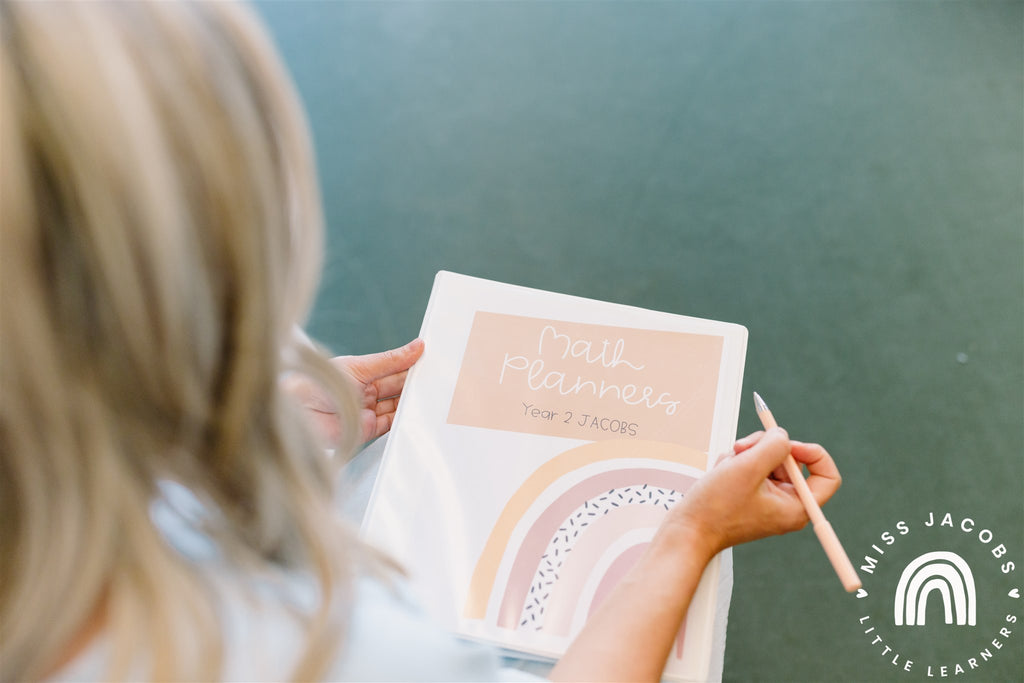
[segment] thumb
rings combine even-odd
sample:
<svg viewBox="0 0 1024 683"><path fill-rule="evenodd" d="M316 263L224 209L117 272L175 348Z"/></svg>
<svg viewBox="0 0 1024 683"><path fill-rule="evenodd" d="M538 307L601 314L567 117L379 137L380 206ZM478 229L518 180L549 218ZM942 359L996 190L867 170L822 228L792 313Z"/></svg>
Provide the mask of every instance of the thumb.
<svg viewBox="0 0 1024 683"><path fill-rule="evenodd" d="M342 356L335 359L337 365L360 383L367 383L408 370L419 358L423 354L424 344L423 339L417 338L403 346L387 351L357 356Z"/></svg>

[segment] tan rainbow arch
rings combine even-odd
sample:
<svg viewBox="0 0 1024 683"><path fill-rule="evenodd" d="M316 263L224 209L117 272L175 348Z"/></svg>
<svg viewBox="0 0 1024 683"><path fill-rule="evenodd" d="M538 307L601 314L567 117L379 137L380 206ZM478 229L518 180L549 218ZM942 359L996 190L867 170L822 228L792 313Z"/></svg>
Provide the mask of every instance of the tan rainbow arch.
<svg viewBox="0 0 1024 683"><path fill-rule="evenodd" d="M658 460L685 465L702 470L707 468L707 455L697 450L673 443L639 440L606 440L587 444L565 451L537 468L508 500L490 533L472 574L462 617L469 619L484 619L499 568L514 530L534 502L546 489L563 476L584 466L599 462L619 459Z"/></svg>

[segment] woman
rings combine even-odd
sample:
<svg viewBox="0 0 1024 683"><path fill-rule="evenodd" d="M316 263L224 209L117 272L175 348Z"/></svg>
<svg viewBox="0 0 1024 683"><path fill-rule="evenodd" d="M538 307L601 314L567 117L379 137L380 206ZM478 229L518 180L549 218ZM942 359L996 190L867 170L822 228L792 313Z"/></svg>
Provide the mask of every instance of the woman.
<svg viewBox="0 0 1024 683"><path fill-rule="evenodd" d="M313 415L339 455L387 429L407 369L423 350L419 341L387 355L328 361L292 332L306 317L316 287L322 238L320 207L309 136L296 95L265 33L245 7L224 3L1 3L0 118L3 194L0 221L0 679L164 679L479 679L502 676L491 651L455 640L432 625L402 599L399 572L335 519L331 498L339 457L331 459L307 417ZM555 679L656 679L705 564L728 545L801 527L807 520L790 485L771 476L789 451L811 469L810 485L821 503L837 489L840 479L826 451L775 432L749 436L672 511L646 555L551 672Z"/></svg>

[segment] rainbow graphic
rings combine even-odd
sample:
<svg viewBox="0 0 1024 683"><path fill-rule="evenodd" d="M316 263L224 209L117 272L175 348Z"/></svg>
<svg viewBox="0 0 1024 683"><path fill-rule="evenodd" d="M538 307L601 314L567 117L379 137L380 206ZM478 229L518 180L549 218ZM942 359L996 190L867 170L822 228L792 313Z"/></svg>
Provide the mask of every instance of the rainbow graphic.
<svg viewBox="0 0 1024 683"><path fill-rule="evenodd" d="M930 594L937 591L942 599L945 624L953 624L955 614L956 625L976 626L976 587L972 571L966 561L955 553L948 551L936 551L923 554L910 562L903 571L897 585L894 601L894 618L896 626L923 626L925 622L927 602Z"/></svg>
<svg viewBox="0 0 1024 683"><path fill-rule="evenodd" d="M570 639L642 554L670 506L690 488L707 466L707 454L675 444L637 440L613 440L591 443L565 451L541 465L520 485L504 506L475 565L463 609L464 619L481 621L504 630L529 632L526 637L541 635ZM677 639L674 656L683 659L685 624Z"/></svg>

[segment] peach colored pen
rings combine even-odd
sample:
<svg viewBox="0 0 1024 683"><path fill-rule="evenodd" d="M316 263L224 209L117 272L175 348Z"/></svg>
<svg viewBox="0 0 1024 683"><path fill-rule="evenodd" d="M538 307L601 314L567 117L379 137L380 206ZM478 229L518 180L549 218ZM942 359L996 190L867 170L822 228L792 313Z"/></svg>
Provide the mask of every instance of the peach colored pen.
<svg viewBox="0 0 1024 683"><path fill-rule="evenodd" d="M828 558L847 592L854 592L861 588L862 584L854 568L833 529L823 514L792 455L787 455L783 464L812 523L815 532ZM766 430L778 427L777 422L759 394L754 391L754 401L757 414Z"/></svg>

